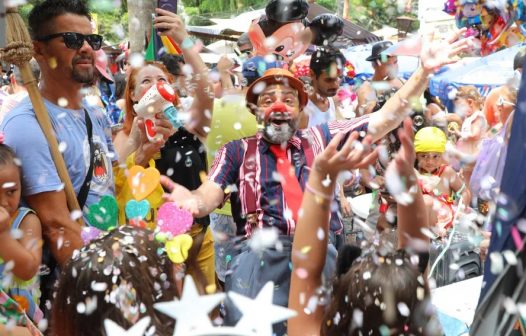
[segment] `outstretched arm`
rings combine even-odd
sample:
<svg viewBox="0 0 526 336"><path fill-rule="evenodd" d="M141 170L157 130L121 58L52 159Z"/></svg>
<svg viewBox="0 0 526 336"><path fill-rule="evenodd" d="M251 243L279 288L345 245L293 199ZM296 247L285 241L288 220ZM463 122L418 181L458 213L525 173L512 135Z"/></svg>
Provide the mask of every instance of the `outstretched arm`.
<svg viewBox="0 0 526 336"><path fill-rule="evenodd" d="M369 132L373 137L373 141L377 141L399 126L408 113L411 99L420 97L427 87L429 76L441 67L445 65L453 63L457 61L456 55L469 47L471 43L471 39L458 39L465 31L465 29L460 29L449 40L439 41L433 41L434 37L433 33L424 35L422 42L421 61L421 65L410 78L385 104L378 112L372 113L369 123Z"/></svg>
<svg viewBox="0 0 526 336"><path fill-rule="evenodd" d="M202 60L197 50L193 48L193 44L189 38L183 21L177 14L158 8L157 7L156 12L159 16L155 17L154 24L155 29L166 29L162 34L171 37L181 47L185 61L192 69L192 81L195 86L195 98L190 109L191 117L191 122L186 127L188 131L200 137L202 141L206 139L207 133L205 129L210 126L213 103L212 87L209 85L208 68Z"/></svg>
<svg viewBox="0 0 526 336"><path fill-rule="evenodd" d="M316 309L308 315L305 311L309 298L313 297L317 288L321 285L321 275L325 262L327 250L327 240L332 198L338 173L343 170L348 170L366 167L376 159L376 152L371 152L371 140L368 136L362 143L358 142L358 133L354 131L338 152L337 148L343 137L341 133L334 137L322 154L317 156L311 171L303 198L302 209L303 213L298 222L295 233L292 254L292 269L291 286L289 294L289 307L297 312L298 316L289 321L288 332L290 336L303 335L318 335L320 330L323 316L323 308L312 307Z"/></svg>
<svg viewBox="0 0 526 336"><path fill-rule="evenodd" d="M419 248L426 249L429 243L429 239L422 230L429 227L427 212L431 209L426 209L422 193L417 183L417 179L414 168L414 164L416 156L413 143L413 132L411 119L407 118L404 122L403 127L398 133L401 144L401 148L389 165L386 171L386 185L390 193L397 201L398 231L398 248L403 249L410 245ZM418 241L424 244L412 244Z"/></svg>

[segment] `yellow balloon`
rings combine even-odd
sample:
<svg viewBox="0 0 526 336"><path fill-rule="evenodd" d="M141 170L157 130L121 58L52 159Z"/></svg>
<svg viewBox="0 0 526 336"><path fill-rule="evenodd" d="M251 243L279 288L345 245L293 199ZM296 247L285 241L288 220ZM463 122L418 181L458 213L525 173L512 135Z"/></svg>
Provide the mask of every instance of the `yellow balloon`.
<svg viewBox="0 0 526 336"><path fill-rule="evenodd" d="M192 245L193 241L190 235L186 234L181 234L166 242L165 247L167 254L170 260L174 263L179 264L185 262L188 256L188 252Z"/></svg>

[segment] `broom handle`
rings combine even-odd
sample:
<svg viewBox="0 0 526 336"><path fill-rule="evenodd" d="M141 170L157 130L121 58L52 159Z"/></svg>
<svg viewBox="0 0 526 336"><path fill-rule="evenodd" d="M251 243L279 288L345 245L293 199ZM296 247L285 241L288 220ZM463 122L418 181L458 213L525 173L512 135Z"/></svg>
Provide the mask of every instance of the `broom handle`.
<svg viewBox="0 0 526 336"><path fill-rule="evenodd" d="M78 203L77 197L72 184L62 155L59 150L58 146L47 111L39 91L29 63L25 63L20 66L20 71L33 106L37 120L45 136L50 148L51 154L57 170L59 177L64 184L64 190L65 190L68 207L70 211L78 210L81 211L80 207ZM83 225L82 215L78 220L79 224Z"/></svg>

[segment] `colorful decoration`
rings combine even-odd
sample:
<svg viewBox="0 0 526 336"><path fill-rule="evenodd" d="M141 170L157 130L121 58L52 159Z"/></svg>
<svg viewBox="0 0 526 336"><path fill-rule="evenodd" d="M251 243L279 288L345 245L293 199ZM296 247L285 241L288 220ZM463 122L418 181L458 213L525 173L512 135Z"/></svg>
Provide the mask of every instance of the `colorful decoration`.
<svg viewBox="0 0 526 336"><path fill-rule="evenodd" d="M150 209L150 203L145 199L144 199L140 201L132 200L128 201L125 207L125 211L127 219L145 219L149 213Z"/></svg>
<svg viewBox="0 0 526 336"><path fill-rule="evenodd" d="M117 226L118 212L118 205L116 200L113 196L105 195L100 199L99 203L96 203L89 206L88 214L87 215L89 223L94 227L103 231L107 231Z"/></svg>
<svg viewBox="0 0 526 336"><path fill-rule="evenodd" d="M84 245L88 244L93 240L97 239L103 231L100 230L95 227L93 227L87 226L89 227L84 227L81 232L81 238L83 241Z"/></svg>
<svg viewBox="0 0 526 336"><path fill-rule="evenodd" d="M249 28L248 34L256 54L262 56L270 55L272 54L287 62L293 60L304 53L310 44L319 45L331 44L343 31L343 22L341 18L331 14L322 14L313 19L311 23L307 23L306 19L309 7L308 3L304 0L270 0L265 9L265 16L253 21Z"/></svg>
<svg viewBox="0 0 526 336"><path fill-rule="evenodd" d="M162 205L159 209L157 213L157 222L159 231L163 233L167 233L172 235L172 237L188 232L191 227L193 223L193 217L191 213L178 207L175 203L171 202L167 202Z"/></svg>
<svg viewBox="0 0 526 336"><path fill-rule="evenodd" d="M171 261L176 264L180 264L185 262L188 256L188 253L193 243L192 237L187 234L180 234L172 239L165 242L165 249L168 256Z"/></svg>
<svg viewBox="0 0 526 336"><path fill-rule="evenodd" d="M128 170L128 174L127 178L133 197L138 201L142 200L149 196L158 186L160 182L160 175L159 171L151 167L146 169L140 166L133 166Z"/></svg>
<svg viewBox="0 0 526 336"><path fill-rule="evenodd" d="M154 61L160 59L158 58L164 53L160 51L162 47L165 53L176 55L182 55L182 50L172 38L167 36L158 36L155 29L152 24L151 33L146 50L145 57L145 61Z"/></svg>
<svg viewBox="0 0 526 336"><path fill-rule="evenodd" d="M457 11L456 0L446 0L444 4L444 8L443 11L451 15L455 15Z"/></svg>

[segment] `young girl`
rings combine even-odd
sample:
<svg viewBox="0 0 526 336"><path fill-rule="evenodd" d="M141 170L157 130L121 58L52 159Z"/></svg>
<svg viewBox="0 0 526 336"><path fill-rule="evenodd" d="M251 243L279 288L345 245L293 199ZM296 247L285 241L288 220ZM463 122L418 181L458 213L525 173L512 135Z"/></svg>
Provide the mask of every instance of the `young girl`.
<svg viewBox="0 0 526 336"><path fill-rule="evenodd" d="M417 161L418 179L424 195L424 199L427 205L431 208L429 221L431 225L436 225L439 231L446 230L453 224L455 198L461 197L464 205L469 205L470 199L470 193L463 181L453 169L445 163L442 156L445 151L447 139L445 133L438 128L434 127L424 127L415 136L415 148Z"/></svg>
<svg viewBox="0 0 526 336"><path fill-rule="evenodd" d="M15 320L17 326L21 326L20 330L11 330L16 335L23 335L28 334L28 327L32 329L32 323L28 320L27 316L35 323L39 323L44 315L39 308L39 300L40 294L37 274L41 263L42 249L41 222L32 210L24 207L19 207L21 195L21 173L20 168L17 164L14 152L6 145L0 144L0 276L2 292L0 294L0 334L4 334L5 325Z"/></svg>
<svg viewBox="0 0 526 336"><path fill-rule="evenodd" d="M487 129L487 123L484 114L480 111L482 99L476 87L472 86L464 86L459 88L455 98L455 113L460 115L464 120L460 131L454 129L454 132L459 138L457 145L458 150L463 154L476 158L479 152L481 140ZM469 183L475 162L469 162L462 169L462 173L467 186L469 187Z"/></svg>

